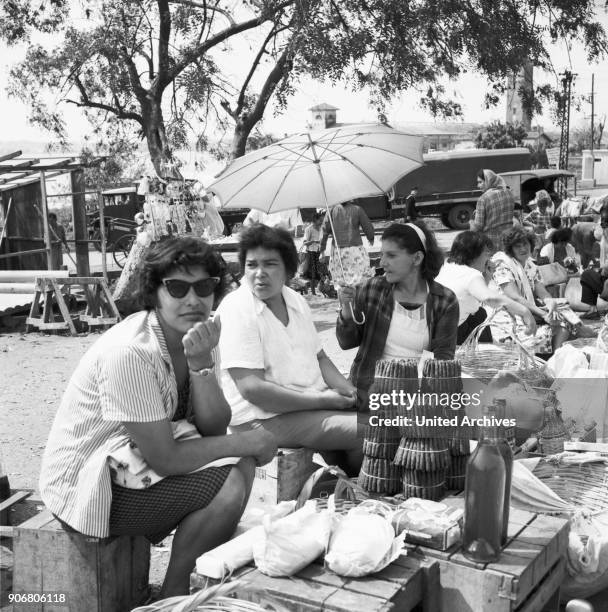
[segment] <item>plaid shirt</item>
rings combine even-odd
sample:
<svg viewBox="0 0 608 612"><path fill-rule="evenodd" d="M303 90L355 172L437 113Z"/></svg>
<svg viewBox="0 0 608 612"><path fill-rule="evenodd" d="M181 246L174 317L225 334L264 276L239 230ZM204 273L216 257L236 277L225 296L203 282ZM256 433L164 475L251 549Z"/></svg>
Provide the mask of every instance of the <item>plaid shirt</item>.
<svg viewBox="0 0 608 612"><path fill-rule="evenodd" d="M531 212L523 218L524 222L529 222L535 225L534 229L535 233L543 233L551 227L550 221L552 216L549 209L545 209L544 213L538 208Z"/></svg>
<svg viewBox="0 0 608 612"><path fill-rule="evenodd" d="M374 379L376 361L382 357L394 309L393 285L387 282L384 277L374 277L357 287L354 306L355 314L358 318L361 312L365 313L365 323L359 326L351 320L346 321L339 315L336 330L337 338L341 348L345 350L360 346L351 368L350 379L359 391L358 409L366 411L368 390ZM459 315L459 306L455 294L449 289L434 281L429 281L429 291L426 304L426 319L428 323L430 340L429 350L433 352L436 359L454 359Z"/></svg>
<svg viewBox="0 0 608 612"><path fill-rule="evenodd" d="M513 226L513 219L515 202L512 193L507 189L492 188L483 193L478 200L475 212L474 223L470 228L485 233L492 241L496 249L501 251L501 234Z"/></svg>

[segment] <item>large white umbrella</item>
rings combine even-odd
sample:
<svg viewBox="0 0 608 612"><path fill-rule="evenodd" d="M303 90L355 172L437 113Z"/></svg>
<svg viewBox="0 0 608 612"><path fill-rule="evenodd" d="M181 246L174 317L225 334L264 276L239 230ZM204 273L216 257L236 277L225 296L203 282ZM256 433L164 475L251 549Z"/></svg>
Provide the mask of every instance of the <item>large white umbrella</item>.
<svg viewBox="0 0 608 612"><path fill-rule="evenodd" d="M353 199L379 195L386 192L402 177L423 164L423 137L404 133L382 124L359 124L317 131L297 134L234 160L208 188L219 198L223 208L255 208L268 213L296 208L312 208L329 207Z"/></svg>
<svg viewBox="0 0 608 612"><path fill-rule="evenodd" d="M254 208L268 213L297 208L327 208L354 199L380 195L386 192L402 177L423 164L423 137L398 131L385 124L357 124L294 135L234 160L208 188L220 200L222 208ZM338 257L344 283L349 282L340 257ZM331 214L328 215L334 237L336 236Z"/></svg>

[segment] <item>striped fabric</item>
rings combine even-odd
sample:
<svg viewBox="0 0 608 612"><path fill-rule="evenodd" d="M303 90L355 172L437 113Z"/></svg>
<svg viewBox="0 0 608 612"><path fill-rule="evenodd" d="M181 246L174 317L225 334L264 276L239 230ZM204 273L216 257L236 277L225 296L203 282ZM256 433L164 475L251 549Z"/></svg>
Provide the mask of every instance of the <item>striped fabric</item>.
<svg viewBox="0 0 608 612"><path fill-rule="evenodd" d="M178 395L173 369L162 331L154 312L139 312L129 317L105 333L84 355L71 378L56 415L43 457L39 485L42 499L49 510L75 529L87 535L105 537L109 535L109 523L112 494L110 475L106 460L109 453L125 444L130 437L121 422L152 422L172 418L177 407Z"/></svg>

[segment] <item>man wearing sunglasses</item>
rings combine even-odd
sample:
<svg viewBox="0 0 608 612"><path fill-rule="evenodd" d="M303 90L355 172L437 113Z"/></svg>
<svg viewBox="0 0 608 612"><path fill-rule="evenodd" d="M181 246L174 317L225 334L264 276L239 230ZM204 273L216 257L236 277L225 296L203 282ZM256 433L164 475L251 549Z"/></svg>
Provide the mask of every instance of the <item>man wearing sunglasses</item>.
<svg viewBox="0 0 608 612"><path fill-rule="evenodd" d="M227 540L233 533L249 497L256 465L268 463L277 452L274 437L263 429L226 435L232 413L215 375L215 353L220 333L220 320L209 320L211 310L224 291L225 262L208 244L197 238L167 238L150 247L140 265L138 282L142 309L107 331L88 351L73 374L54 421L43 458L40 482L41 498L66 529L97 537L120 535L143 535L156 544L176 528L170 560L160 596L165 597L188 594L189 577L197 557Z"/></svg>

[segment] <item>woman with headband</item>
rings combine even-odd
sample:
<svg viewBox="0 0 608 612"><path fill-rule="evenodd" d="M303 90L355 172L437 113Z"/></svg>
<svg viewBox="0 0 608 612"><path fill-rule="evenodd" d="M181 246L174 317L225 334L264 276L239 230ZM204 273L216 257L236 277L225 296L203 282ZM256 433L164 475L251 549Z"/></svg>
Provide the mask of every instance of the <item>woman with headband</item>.
<svg viewBox="0 0 608 612"><path fill-rule="evenodd" d="M385 275L373 277L355 288L347 287L340 292L340 311L336 332L341 349L359 348L350 372L350 379L359 391L359 408L366 405L367 392L373 380L376 360L383 359L418 358L425 351L430 351L436 359L454 359L459 317L458 301L454 293L434 280L443 264L443 255L432 233L421 223L395 224L389 226L382 235L381 260ZM364 323L360 325L353 319L353 309L357 321L364 318Z"/></svg>

